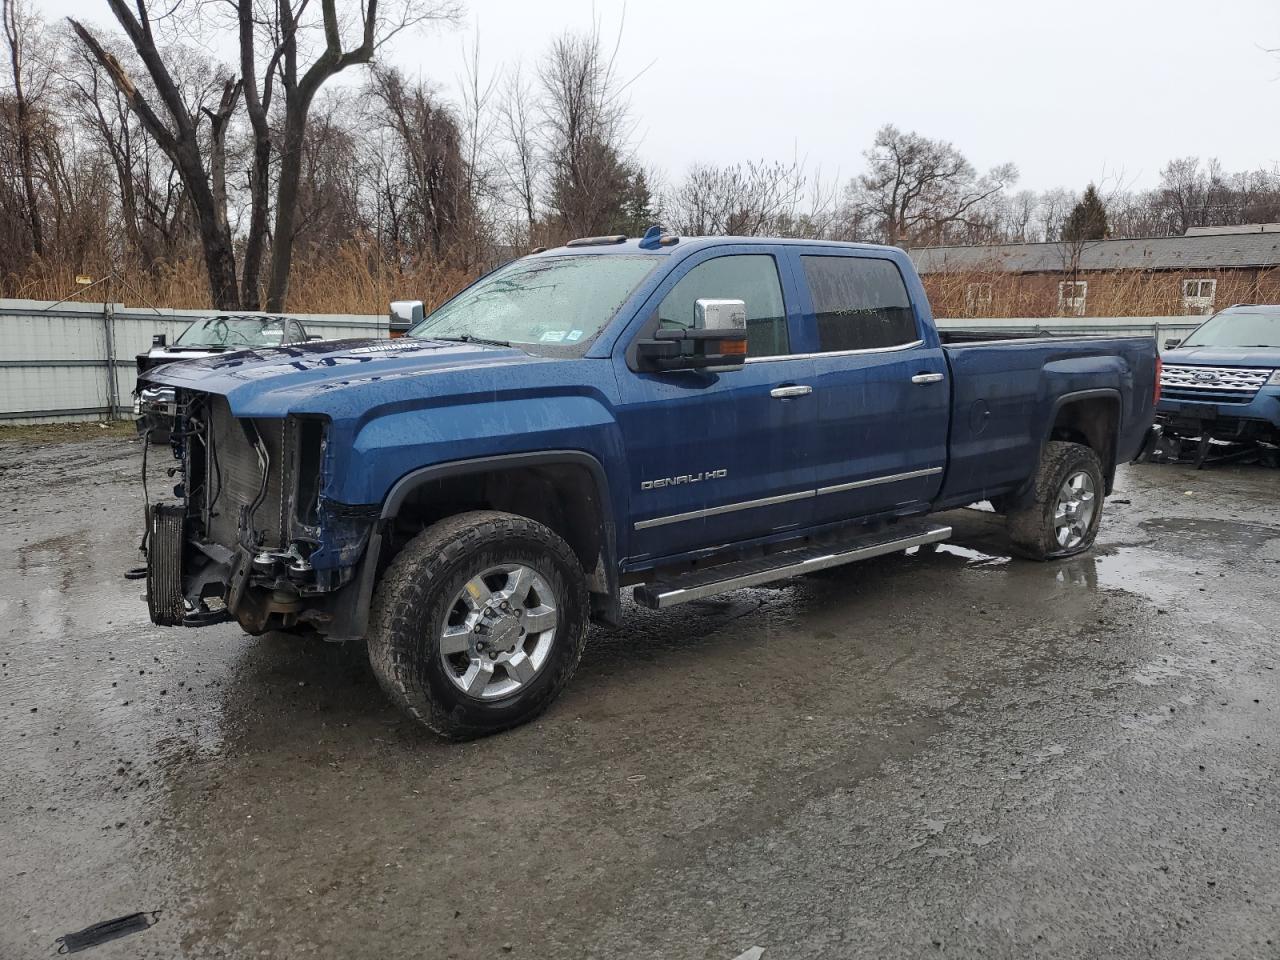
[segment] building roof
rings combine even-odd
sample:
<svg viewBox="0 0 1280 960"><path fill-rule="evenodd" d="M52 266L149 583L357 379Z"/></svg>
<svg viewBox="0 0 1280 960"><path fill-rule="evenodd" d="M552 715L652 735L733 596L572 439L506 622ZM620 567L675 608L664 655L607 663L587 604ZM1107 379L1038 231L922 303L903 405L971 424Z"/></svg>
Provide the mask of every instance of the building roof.
<svg viewBox="0 0 1280 960"><path fill-rule="evenodd" d="M1199 226L1189 227L1185 232L1185 236L1200 236L1224 234L1256 233L1261 232L1280 232L1280 223L1257 223L1227 226Z"/></svg>
<svg viewBox="0 0 1280 960"><path fill-rule="evenodd" d="M1280 233L1260 230L1255 232L1138 239L1110 239L1084 242L1080 247L1064 242L1006 244L993 245L920 247L908 252L921 274L949 272L1056 273L1070 269L1074 255L1078 253L1077 269L1087 271L1128 270L1212 270L1220 268L1280 267Z"/></svg>

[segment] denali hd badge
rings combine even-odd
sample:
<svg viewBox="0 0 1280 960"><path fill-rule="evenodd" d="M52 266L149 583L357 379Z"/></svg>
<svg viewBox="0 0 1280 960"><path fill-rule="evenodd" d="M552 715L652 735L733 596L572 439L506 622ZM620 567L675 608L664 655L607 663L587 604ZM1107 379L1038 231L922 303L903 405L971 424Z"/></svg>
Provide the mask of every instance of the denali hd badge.
<svg viewBox="0 0 1280 960"><path fill-rule="evenodd" d="M727 476L727 468L714 470L685 475L642 481L641 490L643 491L699 482L704 480L719 479Z"/></svg>

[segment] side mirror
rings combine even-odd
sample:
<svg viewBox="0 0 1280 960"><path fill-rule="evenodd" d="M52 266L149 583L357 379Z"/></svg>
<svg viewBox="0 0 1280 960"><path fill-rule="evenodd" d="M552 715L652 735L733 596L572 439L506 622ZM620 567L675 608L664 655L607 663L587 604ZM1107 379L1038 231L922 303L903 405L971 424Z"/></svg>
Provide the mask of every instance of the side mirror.
<svg viewBox="0 0 1280 960"><path fill-rule="evenodd" d="M1178 347L1182 343L1181 339L1172 338L1164 340L1164 349L1173 349Z"/></svg>
<svg viewBox="0 0 1280 960"><path fill-rule="evenodd" d="M152 347L165 347L167 344L167 335L163 333L158 333L152 335Z"/></svg>
<svg viewBox="0 0 1280 960"><path fill-rule="evenodd" d="M389 327L389 334L392 339L405 335L409 330L423 319L424 315L423 301L418 300L404 300L390 302Z"/></svg>
<svg viewBox="0 0 1280 960"><path fill-rule="evenodd" d="M746 360L747 350L746 306L743 300L716 299L698 299L695 304L693 327L685 329L656 330L653 340L642 340L637 343L637 359L641 369L663 371L701 369L710 372L727 372L740 368Z"/></svg>
<svg viewBox="0 0 1280 960"><path fill-rule="evenodd" d="M306 342L312 342L324 340L324 336L311 334L306 337Z"/></svg>

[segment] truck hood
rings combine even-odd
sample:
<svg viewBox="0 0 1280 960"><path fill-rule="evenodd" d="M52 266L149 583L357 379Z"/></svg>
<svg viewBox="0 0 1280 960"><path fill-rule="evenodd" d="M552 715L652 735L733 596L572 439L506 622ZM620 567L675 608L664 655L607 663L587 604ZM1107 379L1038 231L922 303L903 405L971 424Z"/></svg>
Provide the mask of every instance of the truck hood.
<svg viewBox="0 0 1280 960"><path fill-rule="evenodd" d="M435 374L473 371L554 362L514 348L413 338L391 340L359 339L305 343L272 348L260 348L161 365L141 375L140 382L224 395L237 416L282 416L290 412L327 412L338 394L376 383L410 388L409 380ZM421 388L407 392L435 392ZM389 391L403 395L403 390Z"/></svg>
<svg viewBox="0 0 1280 960"><path fill-rule="evenodd" d="M1280 367L1280 348L1262 347L1245 348L1227 347L1179 347L1162 353L1162 361L1166 364L1181 364L1226 367Z"/></svg>
<svg viewBox="0 0 1280 960"><path fill-rule="evenodd" d="M144 355L156 361L177 361L189 359L197 359L216 354L222 354L228 352L228 348L221 346L197 345L178 347L173 345L165 347L154 347Z"/></svg>

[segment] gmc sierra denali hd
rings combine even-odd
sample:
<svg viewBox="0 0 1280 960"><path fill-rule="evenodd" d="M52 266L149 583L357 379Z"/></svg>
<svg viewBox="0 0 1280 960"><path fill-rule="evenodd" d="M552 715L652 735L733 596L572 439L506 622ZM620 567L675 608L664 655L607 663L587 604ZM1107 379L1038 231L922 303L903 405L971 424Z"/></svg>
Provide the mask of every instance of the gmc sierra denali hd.
<svg viewBox="0 0 1280 960"><path fill-rule="evenodd" d="M306 628L335 640L365 640L373 669L390 698L431 729L452 738L480 735L524 722L548 706L575 671L591 617L617 623L626 586L640 604L658 608L942 540L951 532L930 513L986 500L1005 515L1012 543L1023 555L1048 561L1085 551L1094 540L1117 465L1140 452L1152 423L1159 385L1157 348L1150 338L1038 338L985 341L972 334L940 335L912 262L897 248L827 242L667 236L655 227L643 239L587 238L516 260L484 276L393 341L341 341L255 349L157 368L142 380L176 389L176 499L149 506L148 603L155 623L197 625L233 617L248 633Z"/></svg>

